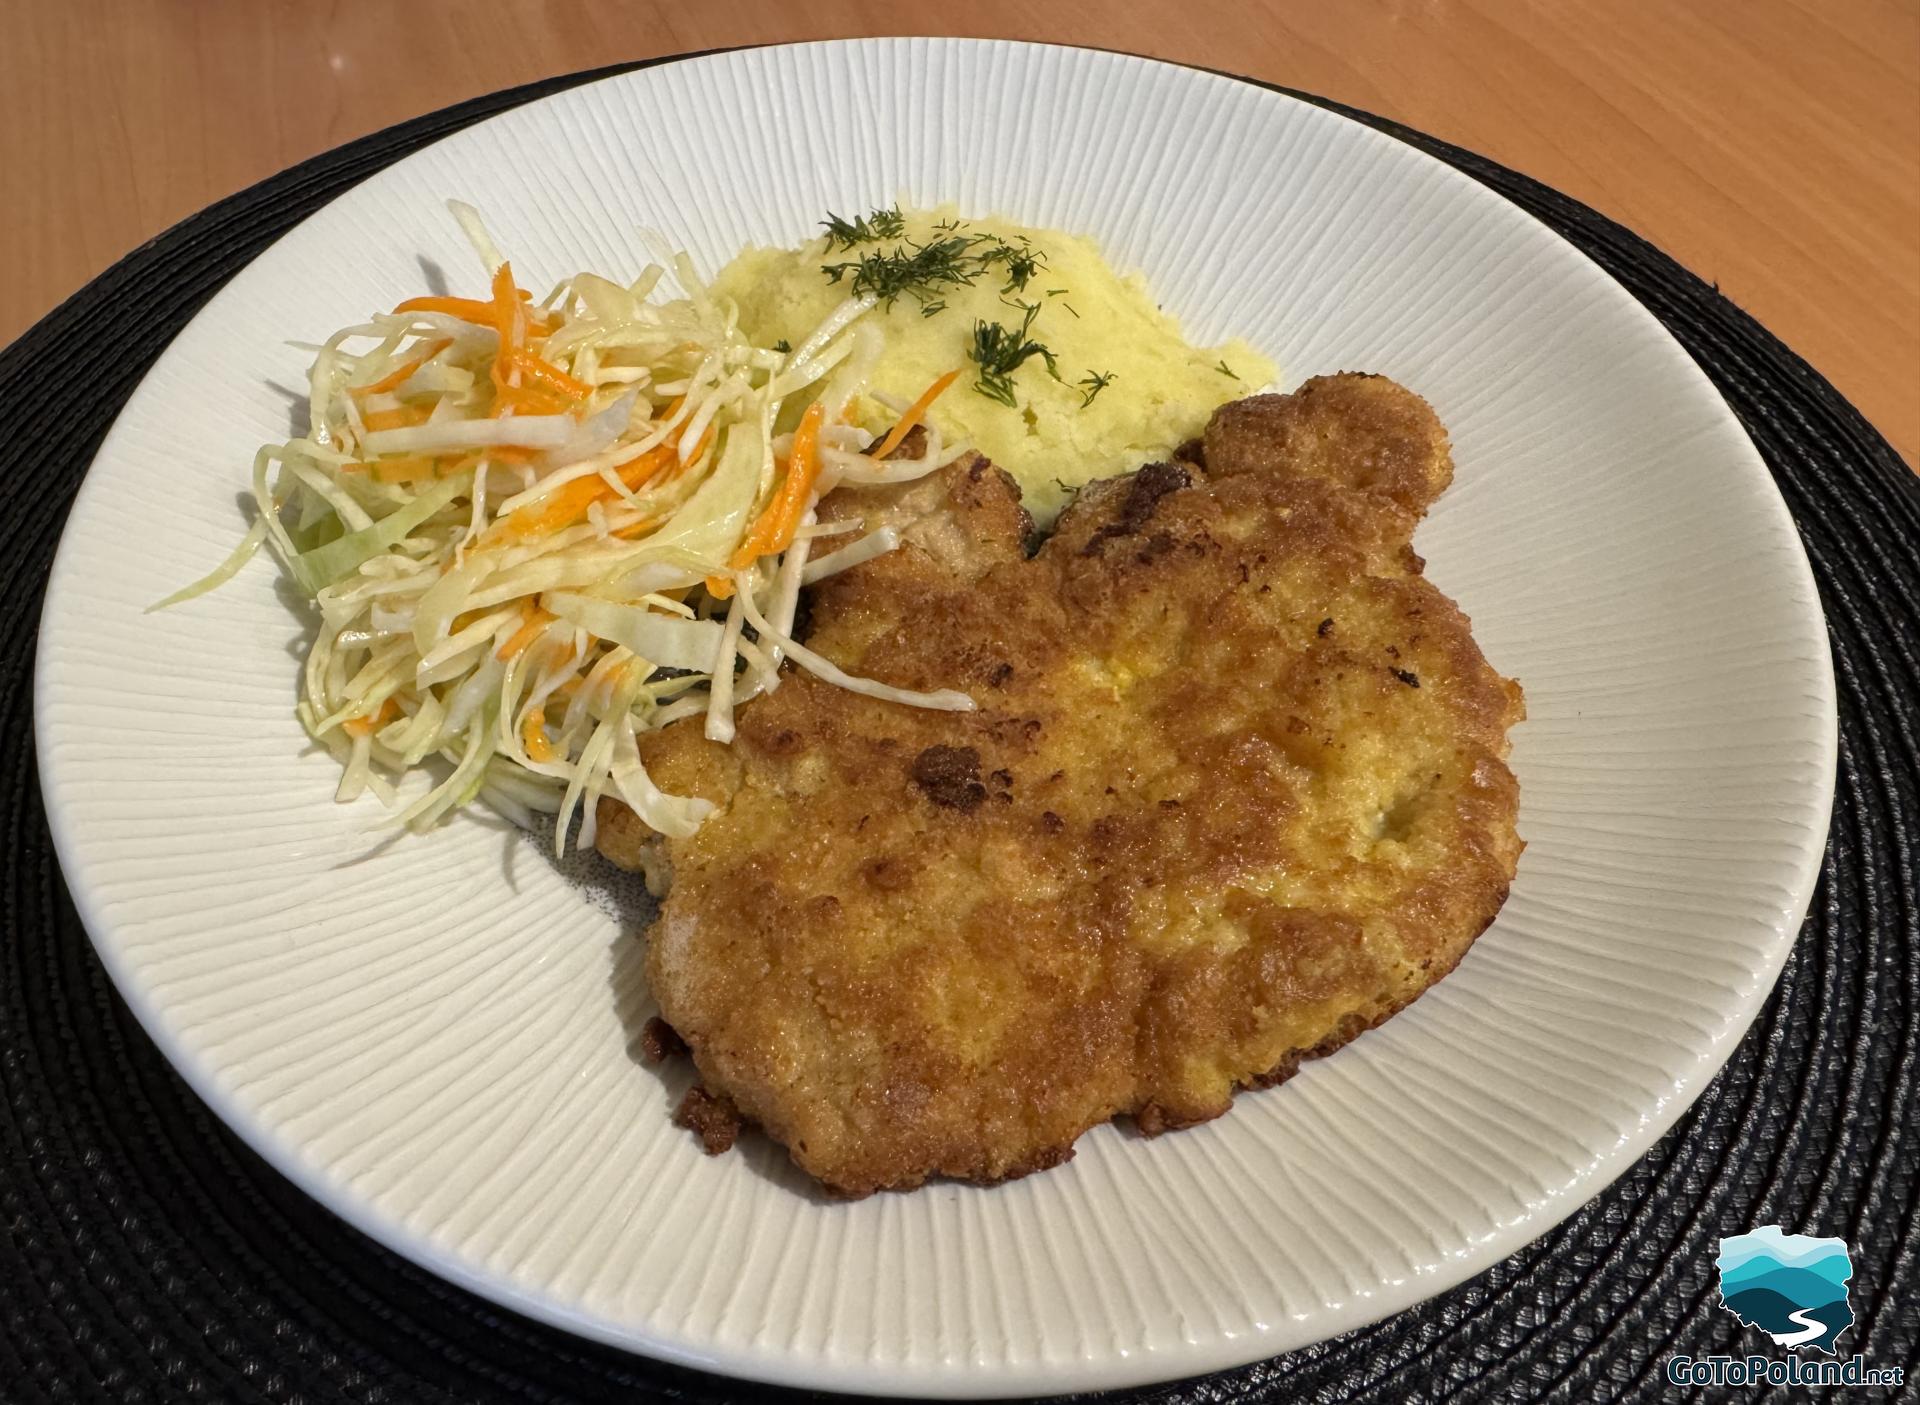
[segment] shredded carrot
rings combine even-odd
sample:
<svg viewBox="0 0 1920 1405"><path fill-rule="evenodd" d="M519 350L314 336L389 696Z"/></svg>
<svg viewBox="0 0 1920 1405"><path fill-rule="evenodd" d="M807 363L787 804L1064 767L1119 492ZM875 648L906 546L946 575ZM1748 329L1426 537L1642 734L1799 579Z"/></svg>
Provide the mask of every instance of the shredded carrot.
<svg viewBox="0 0 1920 1405"><path fill-rule="evenodd" d="M511 411L545 414L563 413L575 409L575 403L541 384L496 384L496 398L489 417L498 418Z"/></svg>
<svg viewBox="0 0 1920 1405"><path fill-rule="evenodd" d="M396 315L414 312L427 312L440 313L483 326L495 326L495 311L492 302L466 298L441 296L424 296L409 299L397 305L394 310Z"/></svg>
<svg viewBox="0 0 1920 1405"><path fill-rule="evenodd" d="M395 702L392 696L388 696L371 716L349 718L341 724L343 731L354 737L369 736L390 718L395 709Z"/></svg>
<svg viewBox="0 0 1920 1405"><path fill-rule="evenodd" d="M818 435L825 412L819 401L809 405L794 433L785 477L774 498L755 522L729 562L731 569L740 570L760 556L781 551L791 544L807 505L807 500L819 475Z"/></svg>
<svg viewBox="0 0 1920 1405"><path fill-rule="evenodd" d="M582 382L550 363L523 350L516 354L513 361L515 367L538 380L552 390L576 400L587 399L593 392L593 387Z"/></svg>
<svg viewBox="0 0 1920 1405"><path fill-rule="evenodd" d="M509 377L524 328L524 316L513 281L510 262L503 262L492 279L489 324L495 328L499 341L490 376L497 395L503 399L514 386ZM497 416L502 410L497 402L494 411Z"/></svg>
<svg viewBox="0 0 1920 1405"><path fill-rule="evenodd" d="M497 657L503 661L509 661L525 651L555 617L537 606L528 605L522 625L498 650Z"/></svg>
<svg viewBox="0 0 1920 1405"><path fill-rule="evenodd" d="M420 354L374 382L361 386L349 387L349 393L359 397L395 389L440 352L452 344L451 338L434 341Z"/></svg>
<svg viewBox="0 0 1920 1405"><path fill-rule="evenodd" d="M544 499L518 508L492 530L502 537L528 537L565 529L584 519L591 504L611 494L611 488L598 474L592 474L568 482ZM644 462L655 455L649 453L636 462Z"/></svg>
<svg viewBox="0 0 1920 1405"><path fill-rule="evenodd" d="M754 522L728 562L731 569L740 570L763 555L782 551L792 542L820 469L816 442L825 411L818 401L809 405L795 431L784 478L773 499ZM710 575L705 582L709 594L716 599L729 599L734 591L730 579Z"/></svg>
<svg viewBox="0 0 1920 1405"><path fill-rule="evenodd" d="M544 715L540 712L530 712L523 723L521 739L529 758L538 763L547 763L555 757L556 750L546 733Z"/></svg>
<svg viewBox="0 0 1920 1405"><path fill-rule="evenodd" d="M497 301L445 296L424 296L409 299L397 305L394 310L396 315L414 312L442 313L480 326L498 328L499 308ZM552 329L545 311L529 309L527 313L530 329L546 334ZM524 290L515 290L520 301L530 301L531 294Z"/></svg>
<svg viewBox="0 0 1920 1405"><path fill-rule="evenodd" d="M591 504L613 495L613 488L598 473L571 480L545 498L516 510L491 530L490 537L525 537L560 530L573 525L584 518ZM635 491L672 461L673 447L670 441L653 448L619 470L618 477L628 491Z"/></svg>
<svg viewBox="0 0 1920 1405"><path fill-rule="evenodd" d="M427 422L431 412L429 407L418 405L406 405L397 408L368 413L363 418L364 426L371 431L376 431L421 425Z"/></svg>
<svg viewBox="0 0 1920 1405"><path fill-rule="evenodd" d="M897 448L916 425L921 421L932 404L959 376L960 372L957 368L936 379L929 387L905 412L873 452L872 457L883 460Z"/></svg>
<svg viewBox="0 0 1920 1405"><path fill-rule="evenodd" d="M648 517L614 530L610 534L618 538L628 540L637 538L657 527L662 519L655 517Z"/></svg>
<svg viewBox="0 0 1920 1405"><path fill-rule="evenodd" d="M494 327L499 337L499 347L489 375L497 396L490 415L497 417L513 409L550 413L572 408L572 403L590 396L593 389L531 353L526 346L530 334L546 332L551 328L540 311L522 305L531 295L514 286L510 263L503 263L494 276L488 317L474 319Z"/></svg>
<svg viewBox="0 0 1920 1405"><path fill-rule="evenodd" d="M507 355L520 346L531 314L527 308L522 306L520 292L515 286L510 263L504 261L494 274L491 287L495 329L500 333L502 353Z"/></svg>
<svg viewBox="0 0 1920 1405"><path fill-rule="evenodd" d="M496 463L525 464L532 462L536 451L521 446L496 445L474 451L453 460L440 462L439 477L454 477L463 472L475 470L483 459Z"/></svg>
<svg viewBox="0 0 1920 1405"><path fill-rule="evenodd" d="M414 455L385 458L377 461L370 466L373 477L382 483L399 483L434 477L438 461L433 457Z"/></svg>
<svg viewBox="0 0 1920 1405"><path fill-rule="evenodd" d="M533 536L564 529L584 519L591 504L614 496L614 489L598 473L571 480L542 500L516 510L489 531L488 540ZM677 462L675 440L668 439L620 468L616 475L627 492L635 492ZM698 441L688 463L697 462L712 441L714 430L711 423Z"/></svg>

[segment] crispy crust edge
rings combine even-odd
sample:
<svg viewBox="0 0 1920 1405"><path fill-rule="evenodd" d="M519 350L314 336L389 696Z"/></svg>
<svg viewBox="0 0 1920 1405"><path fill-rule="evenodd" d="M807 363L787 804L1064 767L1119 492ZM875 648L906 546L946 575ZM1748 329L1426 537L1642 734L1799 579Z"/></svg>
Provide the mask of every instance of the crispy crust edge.
<svg viewBox="0 0 1920 1405"><path fill-rule="evenodd" d="M1473 935L1460 945L1449 964L1412 996L1369 1017L1350 1015L1331 1034L1315 1045L1289 1053L1273 1067L1240 1081L1223 1107L1207 1116L1187 1118L1172 1117L1152 1101L1131 1111L1122 1110L1101 1121L1129 1120L1146 1139L1202 1125L1230 1111L1242 1093L1276 1088L1296 1075L1305 1063L1328 1056L1396 1016L1453 973L1474 944L1494 923L1512 891L1510 879ZM1080 1128L1069 1142L1042 1149L1000 1174L976 1176L931 1172L914 1180L873 1187L846 1187L821 1179L793 1158L796 1166L816 1181L835 1200L859 1200L877 1192L907 1192L937 1179L989 1188L1061 1166L1074 1158L1079 1139L1101 1123L1093 1121ZM709 1156L729 1150L740 1130L758 1125L735 1109L729 1100L710 1094L699 1084L690 1090L674 1120L694 1133ZM657 1018L665 1034L678 1041L679 1034Z"/></svg>
<svg viewBox="0 0 1920 1405"><path fill-rule="evenodd" d="M1253 1075L1237 1084L1225 1107L1207 1116L1183 1119L1168 1116L1156 1103L1149 1103L1131 1114L1137 1130L1148 1138L1201 1125L1223 1115L1235 1105L1241 1092L1265 1090L1280 1086L1296 1075L1305 1063L1332 1054L1411 1007L1420 998L1452 974L1477 940L1493 925L1510 895L1511 879L1502 889L1477 931L1462 945L1447 966L1405 1001L1394 1003L1371 1017L1348 1014L1332 1033L1315 1045L1289 1053L1271 1069Z"/></svg>

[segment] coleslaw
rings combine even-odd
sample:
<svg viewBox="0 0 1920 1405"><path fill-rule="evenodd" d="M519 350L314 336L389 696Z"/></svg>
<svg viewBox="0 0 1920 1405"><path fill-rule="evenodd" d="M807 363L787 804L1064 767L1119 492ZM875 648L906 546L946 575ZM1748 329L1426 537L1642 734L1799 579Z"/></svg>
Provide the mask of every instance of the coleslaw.
<svg viewBox="0 0 1920 1405"><path fill-rule="evenodd" d="M153 607L173 606L225 583L267 544L319 614L296 709L305 731L341 764L338 800L372 793L391 808L390 823L423 830L477 798L527 828L550 816L558 850L579 813L578 845L591 846L598 797L612 791L662 835L690 835L712 809L705 799L664 794L647 775L637 739L649 730L698 716L713 741L732 740L734 708L779 686L783 659L841 687L911 706L968 711L974 704L963 692L914 693L846 674L790 637L801 587L898 546L892 530L815 522L815 504L838 484L897 484L937 470L963 453L930 423L918 457L888 458L958 372L939 378L881 441L846 420L883 350L868 297L848 297L798 346L758 347L741 334L733 306L713 300L684 254L661 257L628 286L581 271L534 300L469 206L449 202L491 278L488 297L414 297L313 347L306 434L259 450L251 477L257 516L236 550L211 574ZM425 789L401 782L425 770Z"/></svg>

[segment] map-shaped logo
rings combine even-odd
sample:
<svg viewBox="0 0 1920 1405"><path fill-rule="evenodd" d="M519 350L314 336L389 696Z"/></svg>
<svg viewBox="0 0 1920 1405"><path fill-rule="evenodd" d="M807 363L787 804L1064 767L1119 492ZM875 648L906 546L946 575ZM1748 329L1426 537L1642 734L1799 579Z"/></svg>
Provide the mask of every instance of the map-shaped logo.
<svg viewBox="0 0 1920 1405"><path fill-rule="evenodd" d="M1767 1333L1776 1344L1796 1349L1811 1348L1834 1354L1839 1336L1854 1323L1846 1286L1853 1273L1847 1245L1843 1239L1785 1233L1779 1226L1765 1225L1743 1235L1721 1238L1717 1262L1722 1306L1747 1325Z"/></svg>

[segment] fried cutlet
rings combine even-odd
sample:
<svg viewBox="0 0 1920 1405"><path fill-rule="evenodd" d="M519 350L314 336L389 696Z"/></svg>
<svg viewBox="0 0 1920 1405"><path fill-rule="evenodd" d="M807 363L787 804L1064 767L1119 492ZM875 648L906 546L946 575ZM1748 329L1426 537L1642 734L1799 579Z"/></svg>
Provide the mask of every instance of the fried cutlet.
<svg viewBox="0 0 1920 1405"><path fill-rule="evenodd" d="M812 589L810 647L850 671L914 690L965 689L979 710L937 713L858 696L798 673L741 710L733 746L709 744L696 718L643 738L644 761L662 788L709 797L720 808L691 839L661 841L612 799L598 813L601 851L628 867L664 846L672 883L650 937L647 972L664 1016L698 1065L703 1128L727 1104L788 1147L798 1165L841 1194L914 1186L935 1175L991 1183L1061 1163L1087 1128L1125 1114L1149 1135L1221 1115L1238 1089L1270 1085L1393 1014L1450 971L1503 904L1520 850L1506 732L1523 715L1519 689L1488 666L1457 606L1424 579L1409 536L1452 473L1445 432L1425 401L1387 379L1347 374L1225 406L1177 460L1087 487L1029 560L1029 526L1011 478L975 456L905 488L838 490L820 515L896 525L901 547Z"/></svg>

